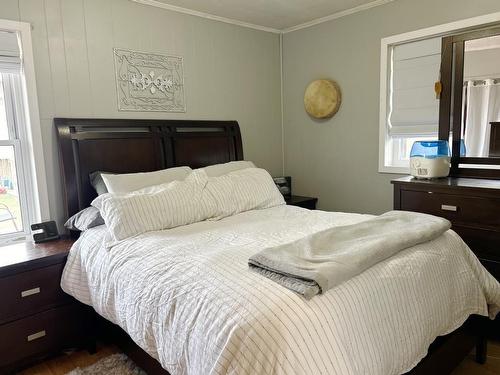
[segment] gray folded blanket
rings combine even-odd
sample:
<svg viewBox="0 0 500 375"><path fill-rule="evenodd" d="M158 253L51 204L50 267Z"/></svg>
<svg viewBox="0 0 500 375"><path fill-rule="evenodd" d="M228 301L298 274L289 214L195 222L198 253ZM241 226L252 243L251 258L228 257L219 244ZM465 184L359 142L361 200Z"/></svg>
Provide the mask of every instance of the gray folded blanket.
<svg viewBox="0 0 500 375"><path fill-rule="evenodd" d="M334 227L305 237L290 243L265 249L249 258L249 266L253 270L291 290L303 295L307 300L315 295L326 291L348 280L380 262L407 248L430 241L440 236L452 226L448 220L430 215L412 212L400 211L391 211L382 215L356 224Z"/></svg>

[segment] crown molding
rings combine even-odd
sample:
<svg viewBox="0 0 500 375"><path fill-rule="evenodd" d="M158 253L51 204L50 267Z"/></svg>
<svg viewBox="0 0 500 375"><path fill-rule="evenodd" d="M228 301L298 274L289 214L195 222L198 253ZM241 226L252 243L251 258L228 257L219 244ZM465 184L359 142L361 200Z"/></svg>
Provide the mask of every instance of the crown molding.
<svg viewBox="0 0 500 375"><path fill-rule="evenodd" d="M395 1L396 0L375 0L369 3L331 14L327 16L319 18L294 26L282 29L277 29L245 22L234 19L218 16L212 14L172 5L155 0L129 0L136 3L137 3L156 7L176 12L230 24L262 31L279 34L283 34L306 28L356 13Z"/></svg>
<svg viewBox="0 0 500 375"><path fill-rule="evenodd" d="M295 26L289 27L281 30L282 33L288 33L302 29L307 28L326 22L360 12L395 1L396 0L376 0L369 3L360 5L353 8L347 9L343 11L337 12L324 17L318 18Z"/></svg>
<svg viewBox="0 0 500 375"><path fill-rule="evenodd" d="M215 15L203 12L193 10L168 4L155 0L130 0L133 2L141 4L146 5L152 6L176 12L203 18L216 21L248 28L272 33L281 34L281 30L268 27L245 22Z"/></svg>

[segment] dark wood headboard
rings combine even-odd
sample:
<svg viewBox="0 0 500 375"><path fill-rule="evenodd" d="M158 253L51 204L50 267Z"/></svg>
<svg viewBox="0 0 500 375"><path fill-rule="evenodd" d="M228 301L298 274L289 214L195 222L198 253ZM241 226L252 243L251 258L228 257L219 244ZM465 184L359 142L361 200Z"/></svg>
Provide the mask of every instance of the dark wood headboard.
<svg viewBox="0 0 500 375"><path fill-rule="evenodd" d="M239 126L236 121L145 120L121 119L85 119L55 118L54 123L57 129L61 169L66 212L68 217L88 206L96 194L89 181L89 174L95 171L102 171L120 173L145 172L178 166L188 166L196 168L214 164L243 159L242 141Z"/></svg>

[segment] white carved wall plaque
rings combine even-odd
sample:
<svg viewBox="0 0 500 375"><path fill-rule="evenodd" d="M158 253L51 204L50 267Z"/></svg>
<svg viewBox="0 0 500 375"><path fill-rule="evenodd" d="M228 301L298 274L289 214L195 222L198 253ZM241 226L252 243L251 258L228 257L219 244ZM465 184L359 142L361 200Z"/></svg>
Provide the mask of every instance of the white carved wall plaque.
<svg viewBox="0 0 500 375"><path fill-rule="evenodd" d="M118 109L124 111L153 111L176 112L186 112L184 89L184 82L183 61L181 57L133 51L115 48L114 55L118 101Z"/></svg>

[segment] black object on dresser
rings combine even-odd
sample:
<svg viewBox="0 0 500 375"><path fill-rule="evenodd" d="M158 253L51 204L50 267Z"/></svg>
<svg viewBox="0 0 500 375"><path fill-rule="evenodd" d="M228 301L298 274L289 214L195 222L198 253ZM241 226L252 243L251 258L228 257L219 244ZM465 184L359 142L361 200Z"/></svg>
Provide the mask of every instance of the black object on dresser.
<svg viewBox="0 0 500 375"><path fill-rule="evenodd" d="M452 177L432 180L418 180L411 177L405 177L391 181L394 185L394 208L398 210L414 211L426 213L446 218L451 221L453 230L458 233L493 276L500 280L500 181L496 180L457 178Z"/></svg>
<svg viewBox="0 0 500 375"><path fill-rule="evenodd" d="M296 206L313 210L315 210L318 199L318 198L313 197L299 196L293 195L289 197L290 198L285 197L286 204L289 205Z"/></svg>
<svg viewBox="0 0 500 375"><path fill-rule="evenodd" d="M72 241L66 239L34 245L31 241L0 247L0 294L1 298L0 311L0 374L12 372L50 354L54 354L65 348L80 346L87 343L85 334L87 321L85 308L70 296L64 293L60 287L61 276Z"/></svg>

